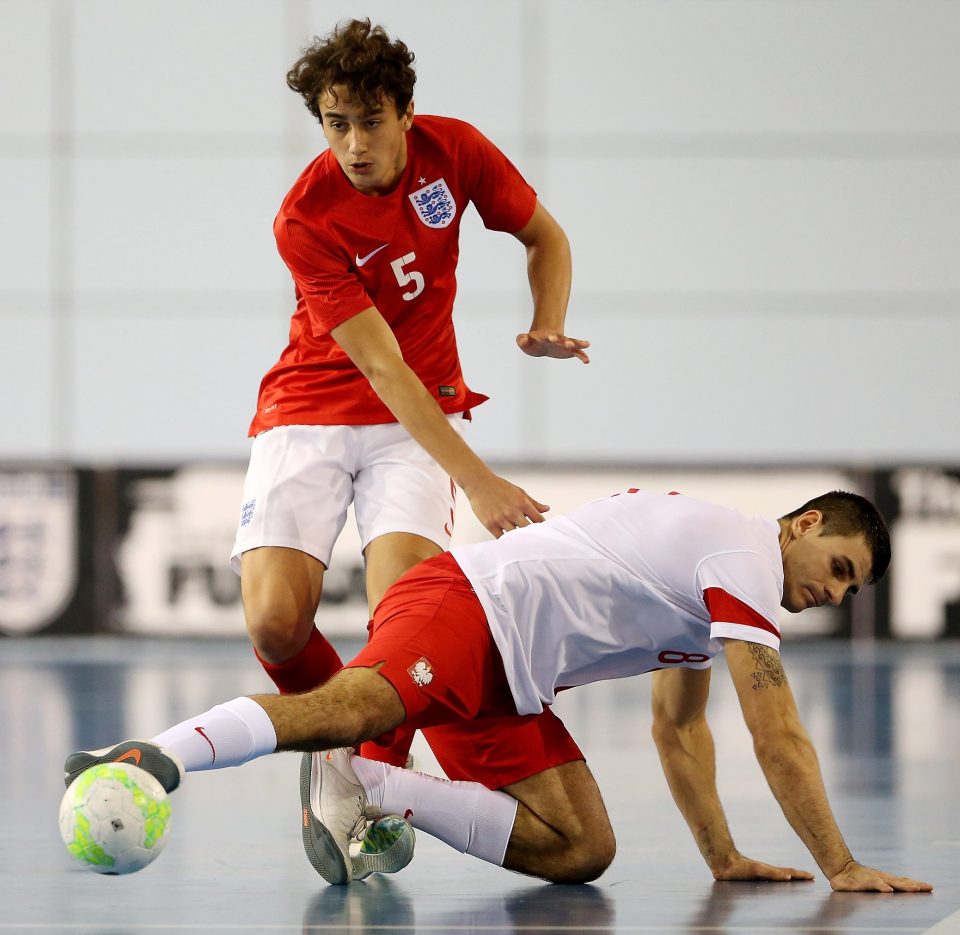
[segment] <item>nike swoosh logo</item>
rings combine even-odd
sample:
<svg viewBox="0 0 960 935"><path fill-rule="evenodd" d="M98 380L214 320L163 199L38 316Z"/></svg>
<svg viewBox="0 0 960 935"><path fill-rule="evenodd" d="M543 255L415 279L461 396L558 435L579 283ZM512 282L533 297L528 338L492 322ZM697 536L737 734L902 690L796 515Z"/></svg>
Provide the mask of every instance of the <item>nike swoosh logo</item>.
<svg viewBox="0 0 960 935"><path fill-rule="evenodd" d="M365 256L361 258L359 255L355 255L355 263L358 268L362 268L366 263L378 253L387 247L390 243L387 243L369 253Z"/></svg>
<svg viewBox="0 0 960 935"><path fill-rule="evenodd" d="M134 766L139 766L142 755L140 750L136 748L124 752L121 756L116 758L114 762L118 762L133 761Z"/></svg>
<svg viewBox="0 0 960 935"><path fill-rule="evenodd" d="M211 749L212 755L211 765L216 762L216 750L214 745L205 732L204 727L195 727L194 730L207 742Z"/></svg>

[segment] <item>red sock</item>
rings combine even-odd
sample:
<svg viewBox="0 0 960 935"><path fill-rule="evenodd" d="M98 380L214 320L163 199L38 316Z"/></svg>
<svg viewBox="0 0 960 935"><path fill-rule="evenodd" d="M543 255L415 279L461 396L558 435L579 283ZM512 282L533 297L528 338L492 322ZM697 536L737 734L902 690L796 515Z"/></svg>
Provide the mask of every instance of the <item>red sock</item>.
<svg viewBox="0 0 960 935"><path fill-rule="evenodd" d="M266 672L283 695L307 691L322 684L342 668L342 661L334 648L324 636L314 627L306 645L298 654L285 662L276 664L267 662L254 650L255 654Z"/></svg>

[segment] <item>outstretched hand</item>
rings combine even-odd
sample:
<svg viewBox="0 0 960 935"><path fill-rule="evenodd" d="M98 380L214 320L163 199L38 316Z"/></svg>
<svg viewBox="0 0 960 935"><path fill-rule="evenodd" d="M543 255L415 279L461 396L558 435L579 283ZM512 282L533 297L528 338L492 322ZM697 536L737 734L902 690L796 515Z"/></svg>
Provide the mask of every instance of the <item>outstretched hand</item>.
<svg viewBox="0 0 960 935"><path fill-rule="evenodd" d="M486 478L464 491L477 518L494 537L498 538L505 532L534 523L544 522L543 514L551 508L547 505L536 501L521 488L490 472Z"/></svg>
<svg viewBox="0 0 960 935"><path fill-rule="evenodd" d="M739 855L723 868L713 871L714 878L719 881L769 881L782 882L798 880L803 881L812 881L814 877L812 873L794 868L777 866L754 860Z"/></svg>
<svg viewBox="0 0 960 935"><path fill-rule="evenodd" d="M532 357L549 357L559 359L564 359L576 357L586 364L590 362L589 358L584 349L590 346L590 341L570 338L555 331L537 330L519 334L516 339L518 345L523 352Z"/></svg>
<svg viewBox="0 0 960 935"><path fill-rule="evenodd" d="M847 892L930 892L934 889L931 884L905 877L897 876L852 861L830 879L830 884L833 890Z"/></svg>

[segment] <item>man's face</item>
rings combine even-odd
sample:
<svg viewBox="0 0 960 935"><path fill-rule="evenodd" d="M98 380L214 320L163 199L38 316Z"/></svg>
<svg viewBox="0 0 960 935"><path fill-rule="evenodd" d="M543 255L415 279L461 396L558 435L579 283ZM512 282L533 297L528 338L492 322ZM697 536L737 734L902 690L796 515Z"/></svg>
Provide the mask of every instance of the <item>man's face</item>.
<svg viewBox="0 0 960 935"><path fill-rule="evenodd" d="M787 540L782 549L784 570L784 592L781 604L787 611L794 612L828 603L838 606L846 593L855 594L866 583L872 564L872 555L864 537L855 537L824 534L819 511L811 511L791 521Z"/></svg>
<svg viewBox="0 0 960 935"><path fill-rule="evenodd" d="M405 167L407 155L405 135L413 123L413 101L399 117L393 98L384 97L373 110L351 101L347 89L336 85L332 91L324 92L320 98L323 132L343 172L354 187L363 194L376 195L388 192L396 185Z"/></svg>

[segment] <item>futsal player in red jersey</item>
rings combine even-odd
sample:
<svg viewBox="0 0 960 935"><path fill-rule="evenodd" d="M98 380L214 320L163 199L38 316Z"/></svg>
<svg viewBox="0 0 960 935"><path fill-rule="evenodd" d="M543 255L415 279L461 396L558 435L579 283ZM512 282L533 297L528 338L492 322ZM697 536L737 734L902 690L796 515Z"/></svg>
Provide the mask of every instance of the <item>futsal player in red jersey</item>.
<svg viewBox="0 0 960 935"><path fill-rule="evenodd" d="M341 659L314 622L332 549L353 501L363 551L370 616L388 586L416 563L442 552L451 542L456 486L465 493L476 515L492 535L541 521L548 506L493 472L463 439L473 409L488 398L469 389L462 375L452 320L460 222L471 202L488 228L513 234L525 249L533 309L531 328L515 340L526 355L587 360L587 342L563 334L572 274L568 239L509 160L473 126L451 118L414 116L412 52L368 21L353 20L315 42L294 65L286 79L321 125L329 147L306 168L283 202L274 224L277 247L293 278L297 297L287 346L263 380L250 433L254 438L231 565L240 573L246 626L259 659L281 692L300 692L321 684L341 667ZM389 749L366 745L365 755L398 764L406 762L409 735Z"/></svg>

